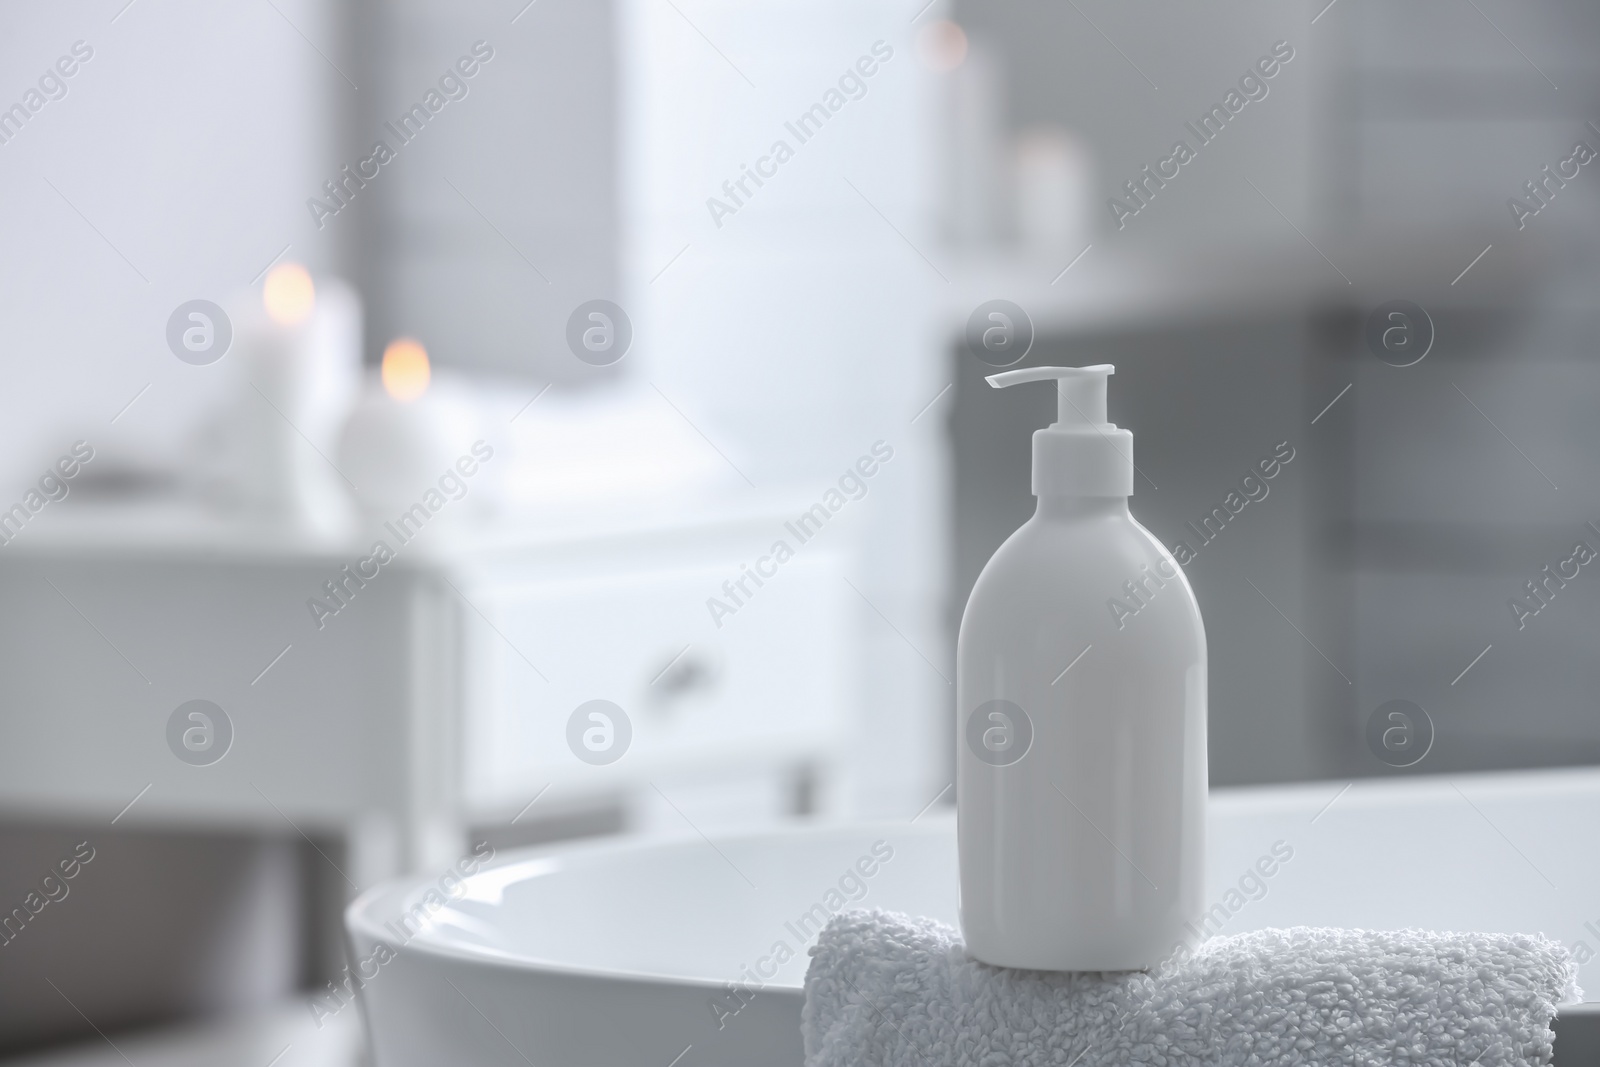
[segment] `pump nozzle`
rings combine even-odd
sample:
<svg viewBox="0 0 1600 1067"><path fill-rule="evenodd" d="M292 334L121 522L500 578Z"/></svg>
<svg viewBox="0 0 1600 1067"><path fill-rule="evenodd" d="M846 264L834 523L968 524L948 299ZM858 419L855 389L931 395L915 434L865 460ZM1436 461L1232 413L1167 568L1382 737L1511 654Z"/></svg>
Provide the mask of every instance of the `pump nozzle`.
<svg viewBox="0 0 1600 1067"><path fill-rule="evenodd" d="M1107 421L1107 378L1114 373L1114 365L1103 364L1085 367L1038 367L1007 371L985 378L995 389L1036 381L1055 381L1058 401L1057 422L1034 433L1032 485L1036 496L1128 496L1133 492L1132 435Z"/></svg>
<svg viewBox="0 0 1600 1067"><path fill-rule="evenodd" d="M998 373L985 378L993 388L1003 388L1023 383L1057 379L1058 412L1056 425L1104 425L1107 420L1107 377L1114 373L1114 365L1102 364L1080 368L1058 367L1036 367Z"/></svg>

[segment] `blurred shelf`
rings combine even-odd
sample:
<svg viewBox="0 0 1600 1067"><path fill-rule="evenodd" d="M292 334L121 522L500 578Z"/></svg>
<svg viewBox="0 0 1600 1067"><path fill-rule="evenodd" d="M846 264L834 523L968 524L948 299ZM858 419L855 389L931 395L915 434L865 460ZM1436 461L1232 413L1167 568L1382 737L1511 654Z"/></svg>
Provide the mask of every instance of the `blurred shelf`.
<svg viewBox="0 0 1600 1067"><path fill-rule="evenodd" d="M996 297L1011 300L1027 310L1038 335L1088 333L1183 319L1281 317L1319 306L1368 302L1402 296L1426 303L1489 306L1515 299L1518 294L1498 287L1491 291L1452 288L1451 282L1486 244L1475 236L1434 230L1364 234L1315 235L1316 246L1286 227L1287 241L1261 245L1159 247L1119 244L1116 236L1098 238L1087 248L1045 252L1003 246L942 250L941 261L958 263L941 293L944 329L959 337L973 308ZM1525 279L1552 250L1549 242L1526 241L1494 252L1496 263L1480 263Z"/></svg>
<svg viewBox="0 0 1600 1067"><path fill-rule="evenodd" d="M1298 306L1320 289L1345 288L1344 282L1308 248L1301 247L1316 265L1303 263L1288 248L1222 263L1197 255L1177 258L1094 244L1074 263L1075 252L1048 257L1041 253L972 252L952 279L945 306L947 328L960 335L972 310L987 299L1009 299L1027 310L1038 335L1112 330L1136 323L1201 315L1258 314Z"/></svg>

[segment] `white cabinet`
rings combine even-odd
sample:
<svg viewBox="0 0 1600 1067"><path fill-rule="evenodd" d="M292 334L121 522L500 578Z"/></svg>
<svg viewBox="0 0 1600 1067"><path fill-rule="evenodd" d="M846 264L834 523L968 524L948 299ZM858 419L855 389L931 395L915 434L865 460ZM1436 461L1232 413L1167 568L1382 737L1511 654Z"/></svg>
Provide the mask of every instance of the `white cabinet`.
<svg viewBox="0 0 1600 1067"><path fill-rule="evenodd" d="M597 568L591 573L486 583L467 594L483 615L466 617L463 644L467 669L463 723L463 797L470 807L488 812L523 803L547 784L565 794L645 787L651 774L799 764L826 759L840 734L847 693L841 594L848 595L838 554L795 559L759 589L746 579L752 594L738 613L714 623L706 601L727 596L720 588L756 557L727 554L669 569ZM627 751L614 762L590 765L574 754L568 723L588 701L610 701L625 715ZM620 723L592 723L584 716L585 729L611 730L613 736L596 738L610 750Z"/></svg>
<svg viewBox="0 0 1600 1067"><path fill-rule="evenodd" d="M546 808L658 796L662 783L802 774L829 781L853 716L848 528L803 547L759 587L747 578L738 611L716 622L706 604L768 552L793 507L778 502L736 510L568 527L502 527L418 537L320 628L305 603L371 540L315 544L194 514L126 513L85 507L32 543L13 542L0 557L0 676L6 680L9 742L0 748L0 815L108 820L137 796L119 826L219 827L344 836L354 845L345 874L360 889L397 867L427 866L458 854L468 825L505 823L540 795ZM231 720L233 744L222 759L200 767L179 759L167 741L168 719L179 705L196 698L214 702ZM600 698L622 708L633 732L623 757L603 766L581 760L567 741L567 721L580 704Z"/></svg>

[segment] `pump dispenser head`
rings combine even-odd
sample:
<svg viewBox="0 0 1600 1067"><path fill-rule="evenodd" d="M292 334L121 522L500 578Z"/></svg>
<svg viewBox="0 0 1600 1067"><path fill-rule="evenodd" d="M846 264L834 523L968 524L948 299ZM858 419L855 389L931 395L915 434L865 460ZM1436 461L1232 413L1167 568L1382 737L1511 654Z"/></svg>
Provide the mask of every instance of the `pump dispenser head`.
<svg viewBox="0 0 1600 1067"><path fill-rule="evenodd" d="M1131 496L1133 489L1132 434L1107 421L1107 378L1114 373L1114 365L1104 364L1080 368L1040 367L1015 370L988 376L986 380L996 389L1029 382L1054 381L1059 407L1055 423L1034 433L1032 487L1035 496Z"/></svg>

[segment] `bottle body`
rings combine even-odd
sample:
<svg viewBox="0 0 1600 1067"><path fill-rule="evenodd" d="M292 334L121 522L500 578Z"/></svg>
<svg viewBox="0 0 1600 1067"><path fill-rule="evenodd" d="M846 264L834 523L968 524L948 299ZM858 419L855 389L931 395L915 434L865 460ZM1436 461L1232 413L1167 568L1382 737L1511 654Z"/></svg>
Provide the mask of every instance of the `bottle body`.
<svg viewBox="0 0 1600 1067"><path fill-rule="evenodd" d="M968 951L979 960L1000 966L1063 971L1133 970L1154 967L1193 934L1202 913L1206 794L1206 643L1193 592L1171 554L1128 513L1126 497L1040 498L1039 511L996 552L977 580L963 616L958 644L956 749L961 921Z"/></svg>

